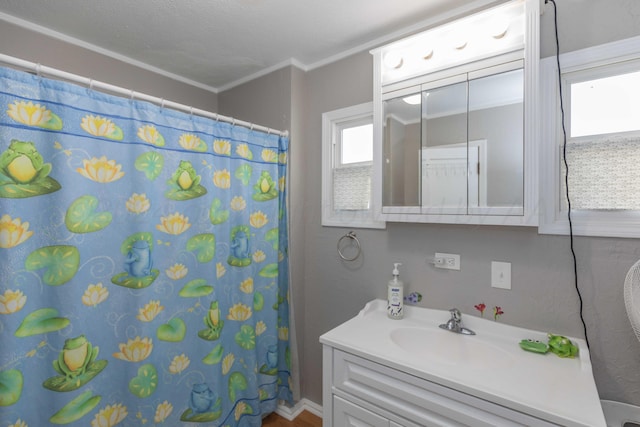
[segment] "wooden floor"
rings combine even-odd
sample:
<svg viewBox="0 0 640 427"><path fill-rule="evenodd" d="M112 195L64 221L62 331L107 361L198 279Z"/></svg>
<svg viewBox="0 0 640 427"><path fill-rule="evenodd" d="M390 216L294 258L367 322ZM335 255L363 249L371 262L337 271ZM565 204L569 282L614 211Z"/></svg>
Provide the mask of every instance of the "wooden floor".
<svg viewBox="0 0 640 427"><path fill-rule="evenodd" d="M282 417L274 413L273 413L266 417L263 421L262 426L275 427L322 427L322 419L314 415L307 411L303 411L297 418L292 421L289 421Z"/></svg>

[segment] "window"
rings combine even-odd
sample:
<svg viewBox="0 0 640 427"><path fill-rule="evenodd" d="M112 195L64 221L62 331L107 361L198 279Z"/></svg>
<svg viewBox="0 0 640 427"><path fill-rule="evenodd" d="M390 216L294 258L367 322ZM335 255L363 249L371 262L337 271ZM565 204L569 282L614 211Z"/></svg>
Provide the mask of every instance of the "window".
<svg viewBox="0 0 640 427"><path fill-rule="evenodd" d="M363 124L353 123L346 123L340 126L341 133L336 143L341 147L337 151L337 158L338 164L342 166L347 165L352 165L356 163L371 164L373 157L373 125L370 118L362 120Z"/></svg>
<svg viewBox="0 0 640 427"><path fill-rule="evenodd" d="M561 56L563 95L567 141L565 154L569 170L568 181L574 233L580 235L623 237L640 237L640 113L640 52L638 48L640 37L567 54ZM547 58L542 63L543 90L542 109L543 113L542 164L549 169L543 172L540 231L544 233L563 234L568 232L562 124L558 91L556 58Z"/></svg>
<svg viewBox="0 0 640 427"><path fill-rule="evenodd" d="M640 70L640 63L634 62L621 66L610 66L603 68L608 77L597 77L597 70L589 70L585 73L576 73L567 76L570 86L571 113L570 118L570 134L572 138L627 132L640 130L640 121L637 116L640 111Z"/></svg>
<svg viewBox="0 0 640 427"><path fill-rule="evenodd" d="M371 186L373 166L373 120L372 103L368 103L329 112L323 114L322 201L322 225L370 228L385 228L385 222L374 221Z"/></svg>

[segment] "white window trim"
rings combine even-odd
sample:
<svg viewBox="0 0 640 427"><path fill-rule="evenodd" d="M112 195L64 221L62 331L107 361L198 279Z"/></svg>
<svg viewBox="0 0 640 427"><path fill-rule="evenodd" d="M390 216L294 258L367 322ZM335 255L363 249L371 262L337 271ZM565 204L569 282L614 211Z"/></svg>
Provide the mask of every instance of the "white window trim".
<svg viewBox="0 0 640 427"><path fill-rule="evenodd" d="M561 190L560 180L565 178L561 174L560 163L563 159L558 141L562 141L559 101L557 60L555 56L541 60L541 140L540 153L541 157L540 168L540 210L539 233L544 234L555 234L564 235L569 234L569 224L566 210L561 210L562 201L565 197ZM577 210L571 214L574 235L586 236L617 237L640 238L640 211L620 211L612 212ZM562 73L571 73L594 67L614 64L624 61L640 59L640 36L563 54L559 57ZM563 91L570 89L563 83Z"/></svg>
<svg viewBox="0 0 640 427"><path fill-rule="evenodd" d="M333 182L332 173L334 166L334 140L337 128L343 123L370 117L373 121L373 106L372 102L365 103L328 112L322 114L322 210L321 214L323 226L386 229L386 223L382 221L376 221L374 217L373 202L369 210L350 211L337 211L333 209ZM374 177L372 175L372 194ZM373 167L372 174L376 173Z"/></svg>

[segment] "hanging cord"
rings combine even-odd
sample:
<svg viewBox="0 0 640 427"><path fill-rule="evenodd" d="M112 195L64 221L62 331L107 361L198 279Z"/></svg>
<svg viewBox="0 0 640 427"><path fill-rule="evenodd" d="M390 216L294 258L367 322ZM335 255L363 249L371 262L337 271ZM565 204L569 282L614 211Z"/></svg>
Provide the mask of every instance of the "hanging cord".
<svg viewBox="0 0 640 427"><path fill-rule="evenodd" d="M565 115L563 99L562 74L560 63L560 52L558 30L557 8L554 0L545 0L545 4L552 3L554 10L554 20L556 51L556 58L558 74L558 79L560 102L562 131L563 133L563 160L565 168L565 193L567 204L567 217L569 225L570 247L573 260L574 280L574 284L579 301L579 313L583 328L587 348L590 349L590 346L587 333L587 329L583 314L583 298L578 283L577 260L574 245L574 237L571 210L571 201L569 193L569 167L566 154L567 150L567 133L565 123Z"/></svg>

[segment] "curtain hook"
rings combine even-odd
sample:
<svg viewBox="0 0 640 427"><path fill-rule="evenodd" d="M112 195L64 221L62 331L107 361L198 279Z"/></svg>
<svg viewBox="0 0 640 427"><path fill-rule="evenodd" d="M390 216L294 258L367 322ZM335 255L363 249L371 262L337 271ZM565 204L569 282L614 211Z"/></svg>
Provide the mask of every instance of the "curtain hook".
<svg viewBox="0 0 640 427"><path fill-rule="evenodd" d="M190 106L190 115L192 119L193 117L193 106Z"/></svg>
<svg viewBox="0 0 640 427"><path fill-rule="evenodd" d="M93 88L94 81L95 80L91 79L89 81L89 89L90 91L94 89Z"/></svg>
<svg viewBox="0 0 640 427"><path fill-rule="evenodd" d="M251 123L250 127L250 131L253 131L254 129L254 123Z"/></svg>
<svg viewBox="0 0 640 427"><path fill-rule="evenodd" d="M218 115L216 112L215 117L216 122L219 122L219 113Z"/></svg>
<svg viewBox="0 0 640 427"><path fill-rule="evenodd" d="M232 126L235 126L236 124L236 119L234 118L232 118L232 123L231 121Z"/></svg>
<svg viewBox="0 0 640 427"><path fill-rule="evenodd" d="M130 98L132 102L134 99L135 94L134 90L131 90L130 93Z"/></svg>
<svg viewBox="0 0 640 427"><path fill-rule="evenodd" d="M166 99L162 98L161 103L161 109L164 109L165 104L165 100Z"/></svg>
<svg viewBox="0 0 640 427"><path fill-rule="evenodd" d="M39 79L41 76L41 64L39 63L37 63L35 68L36 74L36 75Z"/></svg>
<svg viewBox="0 0 640 427"><path fill-rule="evenodd" d="M267 133L269 136L271 132L271 128L267 128Z"/></svg>

